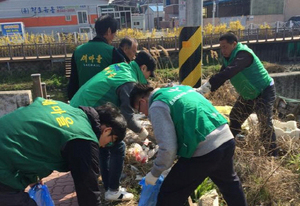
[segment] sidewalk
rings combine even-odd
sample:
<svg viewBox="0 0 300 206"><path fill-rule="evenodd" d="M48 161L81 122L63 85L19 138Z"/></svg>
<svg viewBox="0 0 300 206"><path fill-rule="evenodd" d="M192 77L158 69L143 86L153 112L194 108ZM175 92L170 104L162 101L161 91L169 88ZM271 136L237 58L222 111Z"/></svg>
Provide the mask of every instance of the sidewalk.
<svg viewBox="0 0 300 206"><path fill-rule="evenodd" d="M52 174L45 178L43 178L43 182L47 185L51 194L52 199L53 199L55 206L78 206L75 189L72 177L70 172L64 173L54 171ZM29 188L26 188L27 192Z"/></svg>

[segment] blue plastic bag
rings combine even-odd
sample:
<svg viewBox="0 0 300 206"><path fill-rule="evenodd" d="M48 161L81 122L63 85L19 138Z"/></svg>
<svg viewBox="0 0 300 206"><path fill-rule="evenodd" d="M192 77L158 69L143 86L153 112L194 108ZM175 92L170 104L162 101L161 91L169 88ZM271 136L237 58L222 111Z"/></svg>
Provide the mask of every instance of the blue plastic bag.
<svg viewBox="0 0 300 206"><path fill-rule="evenodd" d="M47 186L44 184L36 184L35 186L31 188L28 192L30 197L33 199L34 199L38 206L54 206L54 204Z"/></svg>
<svg viewBox="0 0 300 206"><path fill-rule="evenodd" d="M142 187L142 189L138 206L156 206L157 201L157 197L161 186L164 179L165 178L161 175L157 180L156 185L149 185L151 184L146 185L145 180L145 176L139 183Z"/></svg>

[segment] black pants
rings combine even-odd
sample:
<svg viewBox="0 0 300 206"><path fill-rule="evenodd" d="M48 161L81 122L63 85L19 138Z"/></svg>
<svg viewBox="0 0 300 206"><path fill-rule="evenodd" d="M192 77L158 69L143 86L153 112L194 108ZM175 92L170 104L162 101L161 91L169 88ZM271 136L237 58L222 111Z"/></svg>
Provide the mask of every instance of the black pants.
<svg viewBox="0 0 300 206"><path fill-rule="evenodd" d="M273 113L273 107L276 95L275 92L275 86L273 85L267 87L256 99L252 100L245 100L241 97L239 97L232 109L230 115L230 128L234 136L241 132L241 126L251 113L255 112L257 114L258 120L260 124L260 129L261 141L263 142L264 146L271 155L276 156L277 154L276 136L275 135L272 121Z"/></svg>
<svg viewBox="0 0 300 206"><path fill-rule="evenodd" d="M30 199L29 194L21 190L16 190L5 185L0 183L0 205L3 206L37 206L36 202L31 198Z"/></svg>
<svg viewBox="0 0 300 206"><path fill-rule="evenodd" d="M239 178L235 172L233 166L233 156L235 148L235 141L232 139L213 151L203 156L190 158L180 158L174 166L162 184L158 197L157 206L182 206L185 202L190 194L208 177L217 185L224 198L229 206L246 206L247 204Z"/></svg>
<svg viewBox="0 0 300 206"><path fill-rule="evenodd" d="M98 143L92 141L79 139L75 139L68 142L62 152L62 155L65 159L71 172L73 178L77 196L79 206L101 206L100 197L100 190L98 182L99 170L99 147Z"/></svg>

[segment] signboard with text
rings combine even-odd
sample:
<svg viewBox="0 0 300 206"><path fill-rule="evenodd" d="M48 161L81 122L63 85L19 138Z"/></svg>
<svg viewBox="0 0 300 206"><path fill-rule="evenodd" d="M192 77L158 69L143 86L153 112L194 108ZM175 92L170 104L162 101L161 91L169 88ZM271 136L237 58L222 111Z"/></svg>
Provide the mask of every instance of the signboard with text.
<svg viewBox="0 0 300 206"><path fill-rule="evenodd" d="M35 14L33 15L40 14L48 14L61 13L74 12L77 10L87 9L88 7L85 5L79 5L75 6L47 6L33 7L21 8L21 13L24 14Z"/></svg>
<svg viewBox="0 0 300 206"><path fill-rule="evenodd" d="M0 30L2 31L2 35L5 36L21 35L23 38L24 32L24 27L22 22L17 22L15 23L4 23L0 24L1 28Z"/></svg>

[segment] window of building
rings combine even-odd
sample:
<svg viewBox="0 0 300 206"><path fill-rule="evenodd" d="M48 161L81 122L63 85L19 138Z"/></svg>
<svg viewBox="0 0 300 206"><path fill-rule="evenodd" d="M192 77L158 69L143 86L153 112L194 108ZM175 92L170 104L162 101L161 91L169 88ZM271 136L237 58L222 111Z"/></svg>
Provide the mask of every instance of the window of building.
<svg viewBox="0 0 300 206"><path fill-rule="evenodd" d="M114 12L114 17L116 18L120 18L120 13L116 12L115 14Z"/></svg>
<svg viewBox="0 0 300 206"><path fill-rule="evenodd" d="M87 12L85 11L79 11L77 14L78 18L78 22L79 24L83 24L88 23L88 19Z"/></svg>
<svg viewBox="0 0 300 206"><path fill-rule="evenodd" d="M203 8L203 18L207 18L207 8Z"/></svg>
<svg viewBox="0 0 300 206"><path fill-rule="evenodd" d="M134 22L135 27L136 26L139 26L140 24L140 22Z"/></svg>
<svg viewBox="0 0 300 206"><path fill-rule="evenodd" d="M87 33L91 32L91 28L89 27L80 27L79 29L79 33Z"/></svg>
<svg viewBox="0 0 300 206"><path fill-rule="evenodd" d="M72 19L71 15L66 15L65 18L66 21L71 21Z"/></svg>
<svg viewBox="0 0 300 206"><path fill-rule="evenodd" d="M251 15L266 15L279 14L283 14L284 8L284 1L282 0L254 0L252 1L251 2Z"/></svg>

